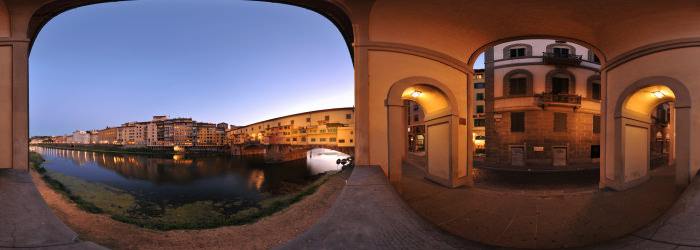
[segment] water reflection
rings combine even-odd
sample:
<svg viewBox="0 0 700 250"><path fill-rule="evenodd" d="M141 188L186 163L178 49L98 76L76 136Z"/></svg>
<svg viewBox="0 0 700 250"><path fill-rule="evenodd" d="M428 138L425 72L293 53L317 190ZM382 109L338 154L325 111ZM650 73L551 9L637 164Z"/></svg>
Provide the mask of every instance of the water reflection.
<svg viewBox="0 0 700 250"><path fill-rule="evenodd" d="M90 181L98 182L138 194L143 198L155 201L160 200L190 202L200 200L217 200L241 197L248 199L258 199L264 193L286 192L285 183L304 184L313 180L317 174L340 169L335 160L348 157L348 155L327 149L313 149L306 154L308 159L278 164L265 164L262 157L243 157L223 155L208 155L194 156L181 154L171 155L142 155L90 152L62 149L43 148L34 146L29 149L42 155L47 161L44 165L47 169Z"/></svg>
<svg viewBox="0 0 700 250"><path fill-rule="evenodd" d="M349 157L349 155L337 151L326 149L322 149L314 149L307 152L307 164L312 173L313 174L317 174L340 169L340 165L335 163L339 159L343 159Z"/></svg>

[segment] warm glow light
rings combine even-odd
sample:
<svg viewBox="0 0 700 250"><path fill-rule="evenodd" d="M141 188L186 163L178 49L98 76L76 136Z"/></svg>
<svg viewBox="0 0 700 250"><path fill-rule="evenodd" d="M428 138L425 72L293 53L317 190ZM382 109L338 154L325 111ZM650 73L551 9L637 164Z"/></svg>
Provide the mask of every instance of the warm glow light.
<svg viewBox="0 0 700 250"><path fill-rule="evenodd" d="M411 94L412 97L417 98L422 96L424 94L420 91L416 91L418 90L414 91Z"/></svg>
<svg viewBox="0 0 700 250"><path fill-rule="evenodd" d="M654 91L656 92L651 93L658 98L662 98L666 95L663 92L659 91Z"/></svg>

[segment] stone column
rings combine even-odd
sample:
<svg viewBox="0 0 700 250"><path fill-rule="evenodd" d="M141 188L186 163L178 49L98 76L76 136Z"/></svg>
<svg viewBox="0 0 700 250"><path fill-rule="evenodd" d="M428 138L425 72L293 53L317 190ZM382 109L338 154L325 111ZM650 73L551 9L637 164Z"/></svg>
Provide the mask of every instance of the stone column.
<svg viewBox="0 0 700 250"><path fill-rule="evenodd" d="M388 155L389 165L388 169L389 181L401 194L402 190L401 186L402 174L402 159L406 147L405 142L406 132L403 128L405 127L406 120L402 119L405 117L403 106L393 105L387 105L388 133Z"/></svg>
<svg viewBox="0 0 700 250"><path fill-rule="evenodd" d="M28 114L28 57L29 41L13 42L12 59L12 120L12 139L13 143L12 156L13 168L28 170L29 133L28 132L29 127Z"/></svg>

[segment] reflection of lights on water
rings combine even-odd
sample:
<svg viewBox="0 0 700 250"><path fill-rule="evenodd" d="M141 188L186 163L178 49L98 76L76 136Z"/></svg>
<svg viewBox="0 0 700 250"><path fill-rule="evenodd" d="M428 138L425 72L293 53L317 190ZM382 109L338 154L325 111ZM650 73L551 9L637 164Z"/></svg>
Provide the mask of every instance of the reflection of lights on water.
<svg viewBox="0 0 700 250"><path fill-rule="evenodd" d="M258 169L254 169L250 174L248 181L248 187L252 189L255 188L259 192L261 188L265 178L264 173L263 171Z"/></svg>
<svg viewBox="0 0 700 250"><path fill-rule="evenodd" d="M184 159L184 155L176 154L174 155L173 156L173 160L180 160Z"/></svg>
<svg viewBox="0 0 700 250"><path fill-rule="evenodd" d="M311 171L313 175L330 171L339 170L339 165L335 163L339 159L344 159L350 156L348 155L337 151L326 149L312 149L307 154L307 166Z"/></svg>

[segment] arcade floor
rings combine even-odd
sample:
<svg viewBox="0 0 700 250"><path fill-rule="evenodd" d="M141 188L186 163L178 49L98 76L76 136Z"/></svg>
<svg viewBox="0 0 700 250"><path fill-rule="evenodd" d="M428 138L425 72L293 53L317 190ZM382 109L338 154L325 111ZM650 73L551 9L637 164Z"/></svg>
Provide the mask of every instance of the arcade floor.
<svg viewBox="0 0 700 250"><path fill-rule="evenodd" d="M424 179L424 171L420 155L412 155L410 163L404 163L403 198L419 215L448 232L466 239L490 245L519 248L555 248L584 246L607 241L618 238L638 230L666 212L677 198L677 194L674 182L674 170L672 166L653 169L651 180L638 187L625 191L598 190L595 179L596 173L583 173L578 177L569 173L561 175L553 174L534 176L529 173L501 173L490 170L476 170L475 186L449 189Z"/></svg>

